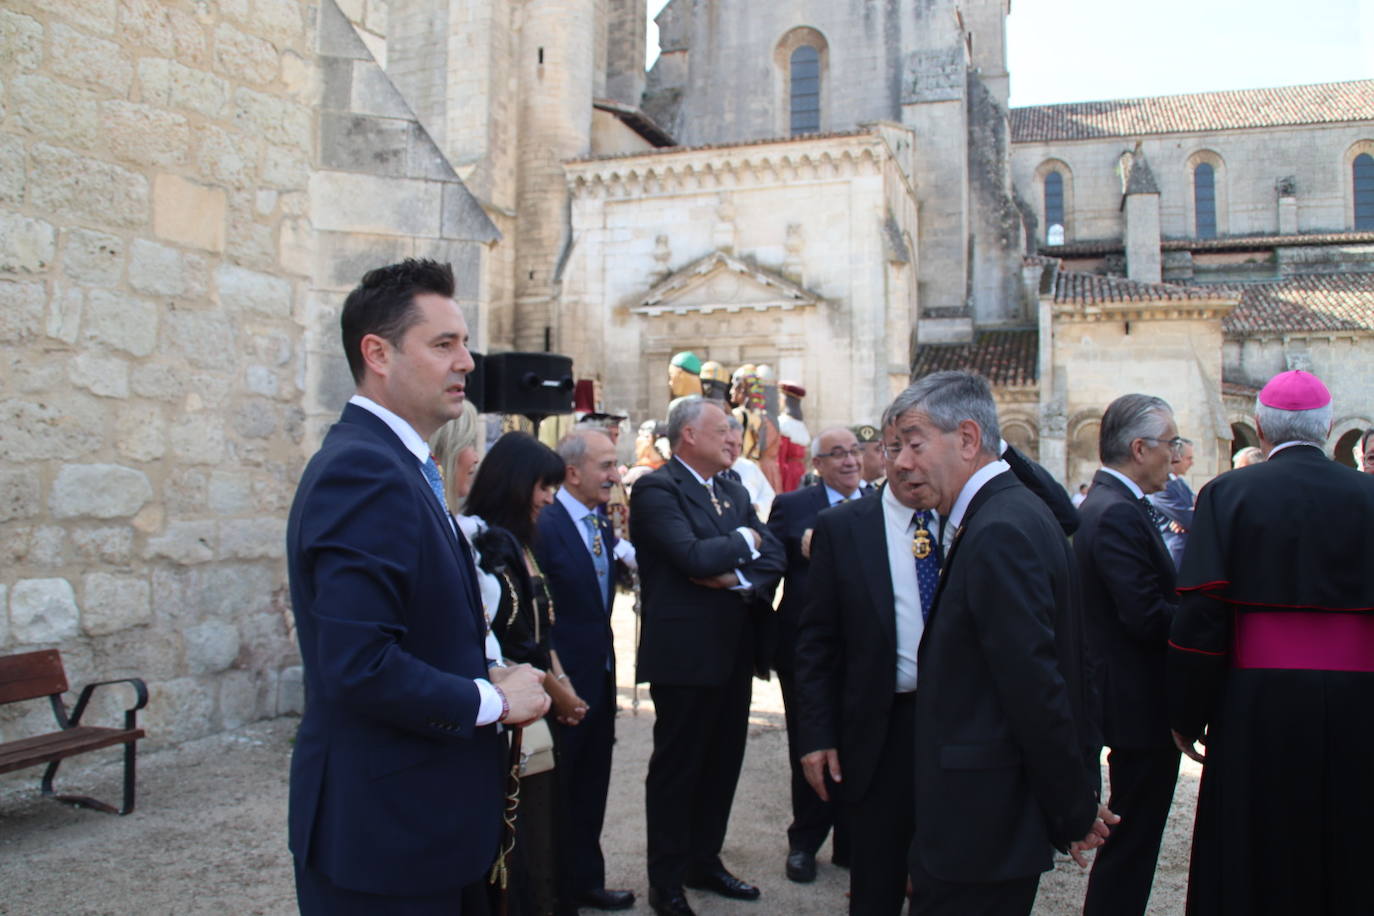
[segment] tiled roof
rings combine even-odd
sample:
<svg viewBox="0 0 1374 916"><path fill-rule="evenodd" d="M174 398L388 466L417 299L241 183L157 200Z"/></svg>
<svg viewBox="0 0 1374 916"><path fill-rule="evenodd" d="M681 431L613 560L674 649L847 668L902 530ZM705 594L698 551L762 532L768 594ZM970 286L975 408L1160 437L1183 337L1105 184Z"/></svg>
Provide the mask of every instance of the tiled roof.
<svg viewBox="0 0 1374 916"><path fill-rule="evenodd" d="M1221 391L1224 396L1231 396L1253 398L1259 393L1260 389L1244 383L1230 381L1223 379L1221 386Z"/></svg>
<svg viewBox="0 0 1374 916"><path fill-rule="evenodd" d="M1036 384L1038 377L1037 365L1038 333L1035 329L977 331L973 344L931 344L918 346L912 370L912 378L919 378L932 372L944 370L970 370L980 374L994 387L1022 387Z"/></svg>
<svg viewBox="0 0 1374 916"><path fill-rule="evenodd" d="M1230 287L1234 291L1242 294L1241 302L1222 322L1227 336L1242 337L1257 333L1357 330L1374 331L1374 273L1347 273L1297 276L1277 282Z"/></svg>
<svg viewBox="0 0 1374 916"><path fill-rule="evenodd" d="M1374 79L1273 88L1230 91L1013 108L1010 113L1013 142L1028 142L1140 136L1144 135L1374 120Z"/></svg>
<svg viewBox="0 0 1374 916"><path fill-rule="evenodd" d="M752 140L714 143L691 146L669 146L648 150L593 155L577 157L566 161L570 163L584 163L663 154L706 151L720 149L744 148L770 145L842 138L851 138L876 135L876 131L868 127L850 130L764 138Z"/></svg>
<svg viewBox="0 0 1374 916"><path fill-rule="evenodd" d="M1236 295L1234 291L1214 286L1187 286L1165 283L1153 284L1117 277L1062 270L1057 275L1053 300L1058 303L1092 304L1107 303L1206 300L1214 301Z"/></svg>

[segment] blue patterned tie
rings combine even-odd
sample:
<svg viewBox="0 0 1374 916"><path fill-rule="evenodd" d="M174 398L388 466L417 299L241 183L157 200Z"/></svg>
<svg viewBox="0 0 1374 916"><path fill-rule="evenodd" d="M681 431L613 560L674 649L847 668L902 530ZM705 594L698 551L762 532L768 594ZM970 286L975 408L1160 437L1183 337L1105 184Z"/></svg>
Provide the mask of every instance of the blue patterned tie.
<svg viewBox="0 0 1374 916"><path fill-rule="evenodd" d="M440 505L441 511L447 515L448 511L444 493L444 486L438 466L432 454L427 461L422 464L422 471Z"/></svg>
<svg viewBox="0 0 1374 916"><path fill-rule="evenodd" d="M931 526L935 516L931 511L917 511L913 519L914 527L913 547L923 623L928 620L935 592L938 584L941 562L939 545ZM922 547L922 532L924 532L927 543Z"/></svg>

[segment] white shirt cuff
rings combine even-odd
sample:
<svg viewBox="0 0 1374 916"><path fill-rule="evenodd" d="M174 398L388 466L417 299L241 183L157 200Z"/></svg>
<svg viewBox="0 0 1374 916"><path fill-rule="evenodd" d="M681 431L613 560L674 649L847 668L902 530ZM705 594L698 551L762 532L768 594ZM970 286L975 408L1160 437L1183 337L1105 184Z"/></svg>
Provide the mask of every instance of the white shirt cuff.
<svg viewBox="0 0 1374 916"><path fill-rule="evenodd" d="M479 727L492 724L498 721L501 717L504 704L494 685L487 680L478 678L474 680L480 696L480 704L475 725Z"/></svg>
<svg viewBox="0 0 1374 916"><path fill-rule="evenodd" d="M733 570L739 581L738 585L730 588L732 590L747 590L753 587L741 570L737 569Z"/></svg>
<svg viewBox="0 0 1374 916"><path fill-rule="evenodd" d="M750 553L749 559L752 560L759 558L760 554L754 545L754 538L750 535L754 530L746 526L740 526L736 530L745 541Z"/></svg>

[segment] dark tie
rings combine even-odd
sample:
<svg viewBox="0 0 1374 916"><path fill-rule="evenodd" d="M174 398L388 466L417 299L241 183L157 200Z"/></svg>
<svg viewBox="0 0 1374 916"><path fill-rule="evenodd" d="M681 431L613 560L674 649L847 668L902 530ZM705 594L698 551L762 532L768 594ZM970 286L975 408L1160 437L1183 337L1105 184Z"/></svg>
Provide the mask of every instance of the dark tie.
<svg viewBox="0 0 1374 916"><path fill-rule="evenodd" d="M1137 501L1143 506L1152 525L1158 528L1163 527L1167 521L1166 517L1159 511L1147 497L1141 496Z"/></svg>
<svg viewBox="0 0 1374 916"><path fill-rule="evenodd" d="M915 560L919 594L923 623L928 619L939 578L941 563L941 553L937 539L931 530L931 524L935 514L926 509L915 513L913 520L914 529L912 549Z"/></svg>

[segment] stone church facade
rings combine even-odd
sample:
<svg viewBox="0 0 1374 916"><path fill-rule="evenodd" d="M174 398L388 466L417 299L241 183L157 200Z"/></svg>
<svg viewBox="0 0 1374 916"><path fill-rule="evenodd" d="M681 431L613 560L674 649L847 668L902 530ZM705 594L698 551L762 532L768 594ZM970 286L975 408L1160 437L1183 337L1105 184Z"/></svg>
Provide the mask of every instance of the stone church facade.
<svg viewBox="0 0 1374 916"><path fill-rule="evenodd" d="M1199 480L1225 465L1258 383L1285 365L1308 365L1332 383L1343 436L1372 423L1369 385L1374 305L1374 233L1362 226L1354 176L1374 148L1374 87L1368 81L1233 99L1210 96L1008 111L1004 0L672 0L659 15L661 57L646 73L643 0L10 0L0 11L0 624L0 653L59 646L74 680L140 674L153 690L146 718L153 741L175 741L299 707L301 697L282 557L285 516L300 470L351 389L335 330L342 296L367 267L413 255L452 261L478 349L562 351L599 384L604 407L642 419L663 413L667 356L683 348L724 363L765 362L807 385L810 426L871 419L912 374L950 366L976 367L995 382L1008 437L1070 483L1086 474L1101 406L1126 389L1159 392L1179 409L1181 428L1200 443ZM36 733L46 709L0 713L0 739ZM1198 187L1212 218L1198 234Z"/></svg>

